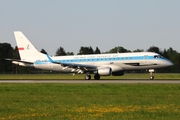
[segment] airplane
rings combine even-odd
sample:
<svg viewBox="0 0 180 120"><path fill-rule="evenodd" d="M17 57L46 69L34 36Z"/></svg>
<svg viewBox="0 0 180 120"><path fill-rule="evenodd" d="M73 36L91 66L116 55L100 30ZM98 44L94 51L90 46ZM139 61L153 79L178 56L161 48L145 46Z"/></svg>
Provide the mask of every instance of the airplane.
<svg viewBox="0 0 180 120"><path fill-rule="evenodd" d="M54 71L57 71L67 73L73 73L86 74L85 77L86 81L91 79L91 75L89 74L94 74L94 78L95 80L99 80L101 75L102 76L107 76L111 75L116 76L123 76L125 71L134 70L149 70L150 74L150 79L153 80L154 78L153 74L154 70L155 69L173 66L173 63L169 60L159 54L152 52L145 52L125 53L121 53L101 54L83 55L61 56L51 56L47 54L44 54L38 51L34 46L26 37L21 31L14 31L14 33L18 49L20 56L21 60L13 59L5 59L12 61L12 63L20 66L29 67L33 67L39 69Z"/></svg>

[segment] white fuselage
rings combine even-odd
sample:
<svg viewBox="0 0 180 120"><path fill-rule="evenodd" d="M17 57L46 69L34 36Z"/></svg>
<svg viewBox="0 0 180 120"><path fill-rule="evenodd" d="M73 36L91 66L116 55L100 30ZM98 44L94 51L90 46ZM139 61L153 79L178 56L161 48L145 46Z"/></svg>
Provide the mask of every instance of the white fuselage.
<svg viewBox="0 0 180 120"><path fill-rule="evenodd" d="M150 69L162 68L165 67L172 66L173 64L172 62L156 53L148 52L140 52L138 53L126 53L106 54L102 54L86 55L66 56L64 56L52 57L53 61L60 63L66 64L77 64L86 65L95 66L98 68L96 69L103 67L110 67L112 70L112 72L130 70ZM66 72L72 72L74 68L63 66L60 64L55 64L50 62L47 57L43 57L42 59L39 59L34 62L34 67L39 69L43 69L55 71Z"/></svg>

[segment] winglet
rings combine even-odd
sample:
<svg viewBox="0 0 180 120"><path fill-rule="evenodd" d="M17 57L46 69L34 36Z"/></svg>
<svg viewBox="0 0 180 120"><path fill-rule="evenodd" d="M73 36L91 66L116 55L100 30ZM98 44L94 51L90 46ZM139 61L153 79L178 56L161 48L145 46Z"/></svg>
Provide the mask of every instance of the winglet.
<svg viewBox="0 0 180 120"><path fill-rule="evenodd" d="M54 62L51 57L47 54L46 55L48 59L51 63L55 63Z"/></svg>
<svg viewBox="0 0 180 120"><path fill-rule="evenodd" d="M52 59L47 53L46 55L48 59L51 63L60 64L62 63L58 62L57 62Z"/></svg>

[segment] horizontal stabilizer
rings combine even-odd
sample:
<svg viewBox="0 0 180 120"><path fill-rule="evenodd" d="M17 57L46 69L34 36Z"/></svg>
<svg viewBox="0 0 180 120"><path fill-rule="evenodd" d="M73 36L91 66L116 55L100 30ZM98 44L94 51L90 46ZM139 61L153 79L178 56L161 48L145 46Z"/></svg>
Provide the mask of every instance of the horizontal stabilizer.
<svg viewBox="0 0 180 120"><path fill-rule="evenodd" d="M14 62L14 61L23 63L28 64L33 64L33 62L24 61L15 59L10 59L6 58L4 59L10 61Z"/></svg>

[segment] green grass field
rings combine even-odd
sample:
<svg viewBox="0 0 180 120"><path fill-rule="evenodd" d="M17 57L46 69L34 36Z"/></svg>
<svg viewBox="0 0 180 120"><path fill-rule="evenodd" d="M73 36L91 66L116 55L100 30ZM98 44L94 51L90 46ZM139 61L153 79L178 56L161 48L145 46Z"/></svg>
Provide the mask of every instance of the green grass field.
<svg viewBox="0 0 180 120"><path fill-rule="evenodd" d="M73 79L77 80L75 79L80 79L84 80L84 78L85 74L78 74L74 76L71 74L0 74L0 80L5 79L14 79L18 80L25 79L37 79L41 80L41 79L58 80L64 79L68 80ZM104 80L112 79L116 80L117 78L117 80L126 79L149 79L150 75L147 73L141 74L136 73L132 74L126 74L123 76L101 76L101 79L106 79ZM153 74L156 80L157 79L180 79L180 74L176 73L178 74L170 73L166 73L162 74L164 73L158 74L160 73L157 73ZM93 80L93 76L92 74L92 78Z"/></svg>
<svg viewBox="0 0 180 120"><path fill-rule="evenodd" d="M106 120L113 119L125 119L152 120L156 119L165 120L179 120L180 116L180 84L8 84L2 83L4 84L0 84L0 120L4 120L39 119L47 120L52 119L81 120L85 120L108 119Z"/></svg>

